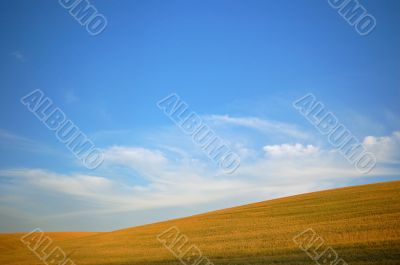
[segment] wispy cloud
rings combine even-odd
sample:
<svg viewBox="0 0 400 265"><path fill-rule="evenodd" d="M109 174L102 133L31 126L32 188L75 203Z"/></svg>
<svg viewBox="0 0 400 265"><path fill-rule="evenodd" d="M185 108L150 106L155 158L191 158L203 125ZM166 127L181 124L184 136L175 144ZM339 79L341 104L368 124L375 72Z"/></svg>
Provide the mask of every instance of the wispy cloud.
<svg viewBox="0 0 400 265"><path fill-rule="evenodd" d="M295 125L292 124L279 122L265 119L261 119L256 117L234 117L227 115L212 115L208 116L203 117L209 121L213 122L217 124L221 124L239 126L251 128L267 134L273 133L277 134L281 134L301 139L304 139L310 136L306 132L300 129Z"/></svg>
<svg viewBox="0 0 400 265"><path fill-rule="evenodd" d="M16 149L21 150L26 152L43 153L54 154L58 152L54 149L44 144L34 140L25 137L3 129L0 129L0 147L2 147L8 149Z"/></svg>
<svg viewBox="0 0 400 265"><path fill-rule="evenodd" d="M11 55L16 59L21 62L27 61L26 60L26 59L24 55L21 51L15 50L17 51L12 52Z"/></svg>

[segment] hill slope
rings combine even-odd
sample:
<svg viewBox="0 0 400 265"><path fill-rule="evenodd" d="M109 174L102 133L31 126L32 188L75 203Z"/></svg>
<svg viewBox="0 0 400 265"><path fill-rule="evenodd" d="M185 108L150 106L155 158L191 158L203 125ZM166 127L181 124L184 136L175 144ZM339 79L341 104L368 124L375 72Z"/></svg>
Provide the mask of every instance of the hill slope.
<svg viewBox="0 0 400 265"><path fill-rule="evenodd" d="M157 235L174 225L189 239L188 245L196 245L213 264L242 264L283 264L288 265L317 264L293 242L293 238L310 227L325 241L323 248L332 247L343 260L352 265L371 264L400 264L400 181L396 181L331 190L300 195L232 208L181 219L105 233L70 236L66 233L49 235L54 239L54 244L61 247L77 265L105 264L110 265L139 265L166 264L173 265L182 264L157 239ZM30 265L41 264L40 260L19 241L20 234L10 235L0 235L0 264Z"/></svg>

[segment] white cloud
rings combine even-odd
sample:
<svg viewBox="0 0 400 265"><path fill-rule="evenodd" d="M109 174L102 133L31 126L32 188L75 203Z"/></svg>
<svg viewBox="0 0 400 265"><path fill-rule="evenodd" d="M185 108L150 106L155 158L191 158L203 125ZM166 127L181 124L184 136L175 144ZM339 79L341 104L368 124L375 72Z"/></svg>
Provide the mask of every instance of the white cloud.
<svg viewBox="0 0 400 265"><path fill-rule="evenodd" d="M263 147L263 150L269 155L274 156L272 157L283 156L304 156L316 154L319 152L319 148L312 145L309 145L305 146L302 144L297 143L295 144L291 144L271 145L267 145Z"/></svg>
<svg viewBox="0 0 400 265"><path fill-rule="evenodd" d="M373 136L368 136L363 139L363 144L368 150L374 154L376 158L378 163L400 163L400 131L395 131L392 135L379 137Z"/></svg>
<svg viewBox="0 0 400 265"><path fill-rule="evenodd" d="M270 156L263 156L244 162L233 175L220 174L216 168L208 166L202 161L188 159L184 157L179 159L170 159L159 150L149 149L138 147L114 146L104 150L106 161L103 170L103 174L90 175L77 173L71 174L62 174L40 169L20 169L0 170L0 176L13 177L13 184L21 188L38 189L44 195L55 191L64 196L74 198L82 198L97 207L87 211L92 213L128 211L148 209L159 209L165 207L193 206L204 203L222 201L231 198L235 198L239 201L250 201L305 192L315 189L327 188L339 179L348 181L352 178L361 176L339 153L321 150L315 145L292 144L268 145L263 148ZM147 181L143 184L131 184L118 177L116 166L123 167L133 175L138 174ZM378 166L371 174L375 176L397 174L396 172ZM369 145L373 145L384 140L369 137L365 140ZM254 157L254 151L250 149L244 152L250 152Z"/></svg>
<svg viewBox="0 0 400 265"><path fill-rule="evenodd" d="M148 149L140 147L113 146L103 151L104 155L104 167L107 167L111 169L111 173L117 167L123 167L130 171L140 175L142 178L156 182L165 181L169 178L165 177L168 173L172 164L167 158L160 150Z"/></svg>

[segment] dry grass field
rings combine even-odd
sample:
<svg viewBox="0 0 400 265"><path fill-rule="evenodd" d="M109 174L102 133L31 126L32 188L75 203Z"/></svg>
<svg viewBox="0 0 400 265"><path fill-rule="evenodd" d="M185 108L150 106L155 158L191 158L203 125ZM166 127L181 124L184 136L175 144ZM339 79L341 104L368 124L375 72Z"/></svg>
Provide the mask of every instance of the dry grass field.
<svg viewBox="0 0 400 265"><path fill-rule="evenodd" d="M215 264L243 265L248 264L271 264L294 265L317 264L293 243L293 237L310 227L325 240L325 245L331 247L350 265L369 265L400 264L400 181L329 190L262 202L150 225L103 233L46 233L54 240L54 244L61 247L77 265L101 264L106 265L175 265L182 264L156 239L157 235L172 226L178 227L189 239L190 245L194 244ZM33 265L44 264L19 241L21 234L1 234L0 239L0 265Z"/></svg>

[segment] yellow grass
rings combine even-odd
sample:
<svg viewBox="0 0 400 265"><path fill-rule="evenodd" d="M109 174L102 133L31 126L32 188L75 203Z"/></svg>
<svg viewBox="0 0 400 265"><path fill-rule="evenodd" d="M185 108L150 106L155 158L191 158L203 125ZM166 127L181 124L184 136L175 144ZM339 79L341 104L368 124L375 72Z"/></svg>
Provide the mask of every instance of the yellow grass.
<svg viewBox="0 0 400 265"><path fill-rule="evenodd" d="M325 247L332 246L349 265L374 264L400 264L400 181L330 190L306 194L252 204L170 221L105 233L46 233L54 240L54 244L61 247L77 265L101 264L108 265L123 265L182 264L156 239L157 235L172 226L178 227L189 239L190 245L195 244L215 265L222 264L238 265L251 264L281 264L290 265L317 264L293 243L293 237L310 227L325 240ZM19 240L20 234L2 234L0 238L0 264L29 265L43 264Z"/></svg>

